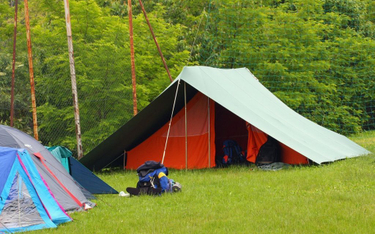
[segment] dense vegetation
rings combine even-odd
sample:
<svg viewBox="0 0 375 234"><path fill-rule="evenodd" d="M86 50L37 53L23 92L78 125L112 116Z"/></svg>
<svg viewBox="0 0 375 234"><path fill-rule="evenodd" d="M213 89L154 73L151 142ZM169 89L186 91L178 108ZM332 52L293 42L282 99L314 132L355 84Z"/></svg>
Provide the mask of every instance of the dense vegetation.
<svg viewBox="0 0 375 234"><path fill-rule="evenodd" d="M248 67L260 80L267 87L292 108L310 119L331 129L347 135L375 128L375 57L375 2L370 0L208 0L143 0L144 5L173 78L178 75L183 66L199 64L220 67ZM126 1L118 0L69 0L70 8L83 142L86 153L132 117L132 105L128 17ZM29 5L39 130L40 140L46 145L64 145L75 150L75 131L63 0L49 1L45 0L35 1L30 0ZM137 1L133 1L135 57L136 61L138 106L141 110L152 101L170 82ZM9 124L9 120L14 11L14 0L0 0L0 124ZM32 120L30 113L31 108L24 13L24 6L20 1L17 34L15 126L30 133Z"/></svg>

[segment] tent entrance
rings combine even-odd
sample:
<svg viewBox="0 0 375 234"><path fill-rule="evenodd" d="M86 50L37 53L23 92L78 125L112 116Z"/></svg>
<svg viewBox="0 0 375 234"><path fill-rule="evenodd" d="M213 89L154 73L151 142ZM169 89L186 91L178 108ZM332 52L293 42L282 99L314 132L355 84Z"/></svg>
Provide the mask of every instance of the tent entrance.
<svg viewBox="0 0 375 234"><path fill-rule="evenodd" d="M247 150L246 158L250 162L255 163L256 157L258 153L260 148L267 140L267 134L258 129L252 125L247 123L242 119L215 102L215 141L216 157L220 157L224 155L223 148L223 142L230 139L235 141L239 144L243 151ZM294 150L279 142L280 144L281 155L281 159L284 163L293 164L307 164L309 163L307 158Z"/></svg>
<svg viewBox="0 0 375 234"><path fill-rule="evenodd" d="M247 143L248 135L246 127L246 123L245 121L226 109L219 104L215 103L215 140L216 156L219 157L223 155L223 142L230 139L236 141L240 145L243 150L247 150Z"/></svg>
<svg viewBox="0 0 375 234"><path fill-rule="evenodd" d="M15 176L8 196L5 201L4 206L0 215L0 219L4 225L4 227L0 227L0 229L5 228L20 228L38 224L44 224L44 220L42 219L32 198L27 188L25 183L17 171Z"/></svg>

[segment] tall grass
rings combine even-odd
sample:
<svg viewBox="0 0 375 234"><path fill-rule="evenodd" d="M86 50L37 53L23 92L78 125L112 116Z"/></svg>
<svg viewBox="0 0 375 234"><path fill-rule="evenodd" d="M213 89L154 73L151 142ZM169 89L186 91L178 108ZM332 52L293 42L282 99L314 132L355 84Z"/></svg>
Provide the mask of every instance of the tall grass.
<svg viewBox="0 0 375 234"><path fill-rule="evenodd" d="M375 233L375 154L366 156L344 160L329 164L317 166L298 166L278 171L263 171L253 167L236 167L221 169L187 170L171 170L169 176L182 184L183 188L182 193L168 194L162 196L120 197L116 195L97 195L97 207L86 212L79 212L70 214L75 221L61 225L56 229L41 230L34 233L182 233L300 233ZM135 171L115 171L97 174L105 181L119 191L125 191L126 187L134 187L138 179ZM368 149L374 151L374 143ZM369 134L369 138L375 137Z"/></svg>

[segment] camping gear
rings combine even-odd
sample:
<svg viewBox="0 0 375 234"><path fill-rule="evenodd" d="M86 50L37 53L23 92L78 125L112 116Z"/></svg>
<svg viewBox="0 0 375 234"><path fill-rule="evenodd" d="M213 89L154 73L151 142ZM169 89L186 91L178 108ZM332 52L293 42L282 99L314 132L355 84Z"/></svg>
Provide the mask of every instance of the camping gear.
<svg viewBox="0 0 375 234"><path fill-rule="evenodd" d="M0 125L0 146L16 148L25 148L32 157L31 158L36 166L38 171L49 187L59 204L63 207L65 211L76 211L95 206L89 199L94 198L91 193L78 184L69 174L58 160L40 143L32 137L25 133L17 129L4 125Z"/></svg>
<svg viewBox="0 0 375 234"><path fill-rule="evenodd" d="M280 147L278 142L273 138L269 136L268 135L268 140L260 147L259 152L256 159L256 163L259 167L261 165L270 164L275 162L279 162L281 161L280 152Z"/></svg>
<svg viewBox="0 0 375 234"><path fill-rule="evenodd" d="M244 164L247 162L247 161L243 151L242 153L242 149L236 141L232 140L225 140L223 143L223 148L224 156L221 157L221 164L218 166L224 166Z"/></svg>
<svg viewBox="0 0 375 234"><path fill-rule="evenodd" d="M51 147L46 147L64 167L75 180L84 188L93 194L117 194L118 192L102 180L88 169L72 156L72 152L68 148L61 146L55 146Z"/></svg>
<svg viewBox="0 0 375 234"><path fill-rule="evenodd" d="M172 179L168 179L168 170L162 163L154 161L147 161L137 168L137 173L139 177L136 188L128 187L126 190L129 194L134 195L140 195L144 194L151 195L159 195L164 192L177 192L181 190L181 184L180 184Z"/></svg>
<svg viewBox="0 0 375 234"><path fill-rule="evenodd" d="M55 199L39 173L27 150L23 149L17 149L5 147L0 147L0 211L0 233L11 233L19 231L27 231L45 228L54 228L59 224L71 221L71 219L64 211Z"/></svg>
<svg viewBox="0 0 375 234"><path fill-rule="evenodd" d="M172 107L175 106L164 163L168 168L201 168L214 167L216 152L220 152L224 140L229 139L236 140L242 148L247 150L248 156L252 154L254 145L247 143L249 133L246 128L246 121L264 134L271 136L279 142L281 150L281 161L288 164L308 164L310 160L318 164L369 154L370 152L344 136L322 127L300 115L287 106L261 84L258 80L247 68L229 69L222 69L200 66L184 67L178 77L152 102L140 112L80 160L87 168L99 170L110 165L115 166L122 165L129 169L134 169L147 160L161 161L165 144ZM257 150L261 145L256 145Z"/></svg>
<svg viewBox="0 0 375 234"><path fill-rule="evenodd" d="M172 192L180 192L182 188L182 185L178 182L173 181L172 184Z"/></svg>
<svg viewBox="0 0 375 234"><path fill-rule="evenodd" d="M290 167L290 165L288 164L286 164L282 162L272 162L274 163L266 164L258 165L258 168L262 170L269 171L277 171L282 169L286 169Z"/></svg>
<svg viewBox="0 0 375 234"><path fill-rule="evenodd" d="M130 196L150 195L160 195L162 193L162 189L160 188L155 188L148 186L146 187L139 187L135 188L131 187L127 187L126 190Z"/></svg>

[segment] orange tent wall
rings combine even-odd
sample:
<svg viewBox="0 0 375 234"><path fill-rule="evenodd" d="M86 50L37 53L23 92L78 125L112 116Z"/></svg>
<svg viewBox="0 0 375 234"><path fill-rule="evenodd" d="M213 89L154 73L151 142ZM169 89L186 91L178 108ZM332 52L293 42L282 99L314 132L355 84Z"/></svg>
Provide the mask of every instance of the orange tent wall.
<svg viewBox="0 0 375 234"><path fill-rule="evenodd" d="M305 164L309 164L309 160L306 157L299 153L287 146L281 143L280 142L281 150L282 161L285 163L293 165Z"/></svg>
<svg viewBox="0 0 375 234"><path fill-rule="evenodd" d="M215 121L218 121L222 124L226 123L225 129L232 126L227 126L227 124L238 121L236 129L229 133L225 130L221 129L219 134L221 138L228 138L225 134L240 135L247 128L247 146L242 148L247 150L247 160L254 163L260 147L267 141L267 134L241 119L220 106L216 106L214 102L201 93L197 93L187 104L187 142L188 148L187 167L186 165L185 146L186 142L185 131L185 108L182 109L173 117L165 156L164 165L170 168L182 169L186 168L195 169L211 167L215 166L215 158L216 150L221 150L222 142L216 142L219 146L215 146ZM162 160L169 125L169 121L161 128L151 136L133 149L127 152L127 158L126 169L136 169L146 161L151 160L158 161ZM308 164L308 159L302 155L280 142L282 162L290 164ZM216 107L219 112L220 118L216 120ZM241 145L246 143L239 138ZM243 125L244 130L238 128ZM210 133L208 130L208 125L210 125ZM209 107L210 111L208 115L208 109ZM210 163L208 158L210 157Z"/></svg>
<svg viewBox="0 0 375 234"><path fill-rule="evenodd" d="M187 104L187 168L191 169L196 168L200 168L215 167L215 107L214 102L201 93L197 93ZM182 169L186 168L185 146L186 142L185 123L185 109L183 108L173 117L164 161L164 166L171 168ZM169 125L169 121L161 128L151 136L133 149L127 152L127 158L126 169L136 169L147 160L162 161L163 154ZM208 113L208 107L210 110Z"/></svg>
<svg viewBox="0 0 375 234"><path fill-rule="evenodd" d="M267 140L268 135L263 132L252 125L248 123L246 123L246 127L248 131L248 136L247 153L246 157L249 162L255 163L257 155L258 155L260 147L264 144Z"/></svg>

